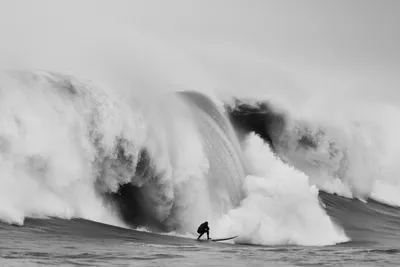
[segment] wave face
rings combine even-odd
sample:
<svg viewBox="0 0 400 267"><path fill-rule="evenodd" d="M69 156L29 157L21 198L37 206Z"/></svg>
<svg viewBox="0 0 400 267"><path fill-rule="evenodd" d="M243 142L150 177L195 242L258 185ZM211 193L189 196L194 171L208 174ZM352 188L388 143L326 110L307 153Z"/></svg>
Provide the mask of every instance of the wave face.
<svg viewBox="0 0 400 267"><path fill-rule="evenodd" d="M341 197L323 192L320 192L320 197L326 206L326 210L333 219L335 221L344 228L346 233L351 239L353 245L357 245L363 247L370 247L374 246L383 247L397 247L400 239L399 231L400 227L399 218L400 220L400 211L398 207L394 207L372 200L367 202Z"/></svg>
<svg viewBox="0 0 400 267"><path fill-rule="evenodd" d="M92 83L82 82L73 77L47 72L10 72L2 75L0 82L0 169L2 186L0 190L0 220L14 224L23 224L25 217L39 217L82 218L127 227L144 227L152 231L172 231L178 234L194 235L199 223L208 220L212 226L212 231L221 235L230 234L240 234L237 242L263 245L280 244L323 245L343 242L348 240L342 229L333 222L322 207L318 197L318 188L309 185L309 179L305 174L287 164L274 154L269 145L256 135L241 135L225 114L225 110L206 96L195 92L182 92L144 101L123 94L111 88L100 88ZM271 135L270 143L275 141Z"/></svg>
<svg viewBox="0 0 400 267"><path fill-rule="evenodd" d="M112 194L112 198L118 201L124 219L134 226L155 227L162 231L185 229L195 229L199 221L208 219L212 221L239 204L243 194L242 189L242 180L245 175L244 164L239 152L240 147L235 138L234 131L228 121L220 112L216 105L203 95L193 92L186 92L177 94L178 100L182 99L191 105L187 111L190 115L190 121L174 121L180 114L175 114L169 118L171 124L165 127L177 127L171 129L171 136L165 140L170 159L168 170L161 173L156 171L159 165L153 162L159 155L149 155L145 147L136 167L135 176L139 176L141 180L147 180L142 184L127 183L121 186L118 191ZM165 184L166 177L170 177L171 183ZM166 129L159 129L160 133Z"/></svg>

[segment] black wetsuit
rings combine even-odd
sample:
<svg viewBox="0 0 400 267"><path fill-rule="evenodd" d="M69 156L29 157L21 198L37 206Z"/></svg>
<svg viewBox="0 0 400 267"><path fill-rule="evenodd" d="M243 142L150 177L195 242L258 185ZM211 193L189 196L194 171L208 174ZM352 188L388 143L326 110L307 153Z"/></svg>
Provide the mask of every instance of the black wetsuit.
<svg viewBox="0 0 400 267"><path fill-rule="evenodd" d="M198 238L196 239L200 239L203 234L206 233L207 233L207 239L211 239L209 237L209 232L210 228L208 226L208 222L205 222L201 224L198 228L197 232L200 234Z"/></svg>

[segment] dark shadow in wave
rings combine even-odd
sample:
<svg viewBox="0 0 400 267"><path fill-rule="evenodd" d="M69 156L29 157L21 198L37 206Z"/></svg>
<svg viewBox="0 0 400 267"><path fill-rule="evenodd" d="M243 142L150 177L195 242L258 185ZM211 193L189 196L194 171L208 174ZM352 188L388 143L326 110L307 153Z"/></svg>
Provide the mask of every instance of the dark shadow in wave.
<svg viewBox="0 0 400 267"><path fill-rule="evenodd" d="M108 196L116 206L121 217L127 224L133 227L139 227L143 226L154 231L166 231L170 230L164 222L157 217L157 208L164 204L169 204L167 203L163 203L163 200L158 198L157 185L158 175L152 167L150 156L146 150L142 149L140 152L138 161L132 179L135 180L146 181L143 185L138 186L131 183L128 183L121 185L116 193L110 193ZM119 147L118 160L123 161L133 160L125 158L122 147Z"/></svg>
<svg viewBox="0 0 400 267"><path fill-rule="evenodd" d="M322 129L318 129L318 131L311 131L306 122L297 122L296 129L292 132L287 132L288 117L282 112L277 111L269 101L259 101L248 103L244 100L234 99L234 104L225 104L225 109L239 136L243 138L248 134L254 132L270 145L270 146L275 152L279 147L284 148L287 146L285 138L290 138L294 140L299 148L310 149L317 149L320 139L324 138L325 134Z"/></svg>
<svg viewBox="0 0 400 267"><path fill-rule="evenodd" d="M234 99L234 105L225 104L225 108L229 118L237 131L240 138L242 138L246 135L252 132L256 133L274 149L274 140L278 139L286 125L286 120L285 115L274 111L273 107L267 102L257 102L250 104L248 104L243 101L238 99Z"/></svg>

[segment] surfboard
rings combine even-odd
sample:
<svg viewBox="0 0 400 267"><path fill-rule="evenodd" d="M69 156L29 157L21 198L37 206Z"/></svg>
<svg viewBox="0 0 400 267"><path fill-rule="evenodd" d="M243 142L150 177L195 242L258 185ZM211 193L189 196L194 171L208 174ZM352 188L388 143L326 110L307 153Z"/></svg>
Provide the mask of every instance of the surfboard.
<svg viewBox="0 0 400 267"><path fill-rule="evenodd" d="M203 240L199 239L201 240L196 240L199 241L207 241L205 242L209 241L209 242L211 241L216 242L221 241L225 241L233 239L239 236L237 235L235 236L223 238L218 238L216 239L212 238L208 240L207 239Z"/></svg>
<svg viewBox="0 0 400 267"><path fill-rule="evenodd" d="M228 237L225 238L211 239L211 241L224 241L233 239L239 236L237 234L236 236Z"/></svg>

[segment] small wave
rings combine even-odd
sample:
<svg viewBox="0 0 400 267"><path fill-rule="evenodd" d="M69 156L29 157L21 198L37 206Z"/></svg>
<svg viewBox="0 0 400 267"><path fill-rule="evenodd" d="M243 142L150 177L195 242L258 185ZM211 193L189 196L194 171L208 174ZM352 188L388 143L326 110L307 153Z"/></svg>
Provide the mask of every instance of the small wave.
<svg viewBox="0 0 400 267"><path fill-rule="evenodd" d="M389 254L399 254L400 252L400 250L398 249L368 249L370 250L365 250L365 252L370 253Z"/></svg>

